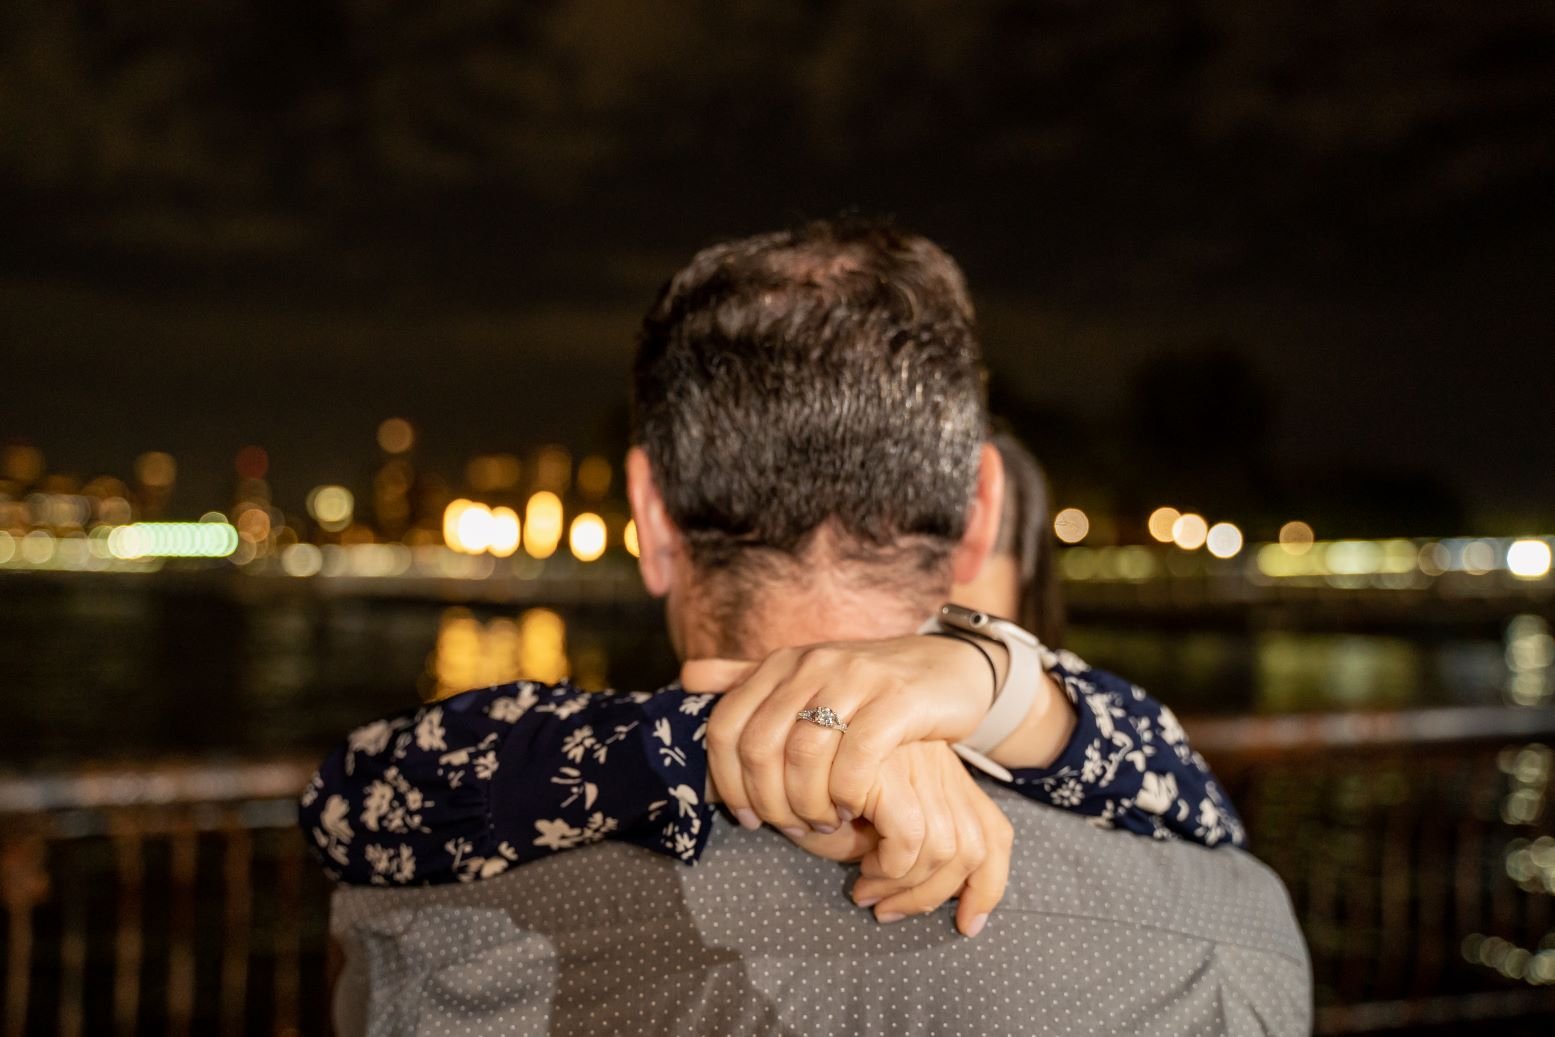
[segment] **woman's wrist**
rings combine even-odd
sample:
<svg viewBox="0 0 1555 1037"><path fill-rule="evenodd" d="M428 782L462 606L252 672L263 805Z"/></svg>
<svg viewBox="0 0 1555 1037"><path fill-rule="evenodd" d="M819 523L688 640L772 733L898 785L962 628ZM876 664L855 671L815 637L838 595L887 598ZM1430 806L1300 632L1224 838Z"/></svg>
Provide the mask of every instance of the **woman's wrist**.
<svg viewBox="0 0 1555 1037"><path fill-rule="evenodd" d="M1010 660L1008 649L1000 642L970 637L949 631L940 631L925 635L945 641L959 643L962 647L956 650L961 657L966 677L959 685L970 702L976 702L980 710L974 715L969 710L968 715L973 725L950 740L954 741L971 734L998 696L1009 676Z"/></svg>
<svg viewBox="0 0 1555 1037"><path fill-rule="evenodd" d="M996 695L975 728L954 742L956 750L966 762L999 780L1010 781L1009 769L992 756L995 750L1009 743L1014 735L1022 736L1015 751L1024 760L1027 754L1043 756L1052 748L1047 742L1063 737L1062 722L1057 731L1049 731L1041 721L1063 721L1063 717L1050 708L1050 700L1043 694L1052 690L1043 678L1043 647L1035 636L1015 622L952 602L944 604L922 629L926 632L944 631L966 638L980 648L988 643L1001 645L1007 657L1007 674L996 674ZM1026 740L1038 733L1049 735L1030 746Z"/></svg>
<svg viewBox="0 0 1555 1037"><path fill-rule="evenodd" d="M1040 684L1023 721L987 755L996 762L1010 769L1042 768L1052 764L1068 745L1076 726L1074 707L1049 672L1038 670Z"/></svg>
<svg viewBox="0 0 1555 1037"><path fill-rule="evenodd" d="M1013 648L997 632L987 637L942 629L938 633L945 640L961 640L971 651L961 652L964 680L976 680L971 668L977 663L969 657L976 654L983 662L983 688L988 687L989 669L993 670L993 696L984 699L969 691L968 697L982 703L971 727L959 731L949 740L958 743L977 741L973 734L983 725L993 704L1012 694L1017 702L1029 695L1029 704L1017 723L1012 715L1003 722L1015 724L994 745L980 745L982 762L974 765L1002 779L1006 776L985 765L988 760L1006 770L1047 767L1062 754L1072 738L1076 723L1074 707L1050 674L1040 666L1034 653L1017 667L1012 652L1027 651L1024 640ZM1023 687L1007 687L1010 680L1018 681ZM963 724L971 715L962 711ZM1012 704L1006 701L1006 713Z"/></svg>

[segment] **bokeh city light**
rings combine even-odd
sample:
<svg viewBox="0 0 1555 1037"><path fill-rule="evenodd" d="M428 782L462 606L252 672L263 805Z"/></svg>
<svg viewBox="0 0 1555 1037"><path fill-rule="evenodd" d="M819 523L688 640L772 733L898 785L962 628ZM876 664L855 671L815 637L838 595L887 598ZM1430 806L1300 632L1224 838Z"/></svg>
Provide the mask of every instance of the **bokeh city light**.
<svg viewBox="0 0 1555 1037"><path fill-rule="evenodd" d="M566 625L561 616L553 610L545 608L531 608L520 615L517 626L517 657L518 670L530 679L548 682L560 681L568 675L569 667L567 652Z"/></svg>
<svg viewBox="0 0 1555 1037"><path fill-rule="evenodd" d="M1084 540L1090 530L1090 521L1085 512L1078 508L1069 507L1061 510L1054 516L1053 527L1055 536L1064 544L1077 544Z"/></svg>
<svg viewBox="0 0 1555 1037"><path fill-rule="evenodd" d="M630 558L640 554L636 521L624 521L608 498L615 474L603 456L586 455L571 474L571 452L554 444L538 449L529 467L511 452L478 454L465 465L469 485L500 503L455 496L430 517L410 495L416 475L403 455L391 455L375 475L371 511L359 516L353 489L335 482L314 487L304 502L316 536L270 499L268 450L252 443L236 453L234 503L225 511L209 510L195 523L155 521L175 487L179 462L162 452L145 452L136 459L136 485L103 474L69 492L34 492L0 503L0 569L64 572L145 573L159 570L165 562L217 562L257 574L272 571L294 578L445 579L535 578L542 570L525 568L552 558L565 541L571 559L589 563L609 558L613 549ZM1317 540L1306 520L1284 521L1274 543L1250 545L1242 524L1160 505L1144 517L1145 545L1118 541L1119 531L1141 528L1126 515L1067 507L1055 514L1052 529L1062 547L1059 570L1065 580L1087 583L1193 580L1205 575L1208 560L1242 580L1409 592L1495 575L1534 588L1552 580L1552 536ZM77 486L50 479L41 450L8 446L0 460L8 478L26 474L37 484ZM574 488L581 500L600 500L604 509L571 512L561 490L539 489L521 498L519 478L527 470L537 484ZM393 426L386 437L390 447L401 443Z"/></svg>
<svg viewBox="0 0 1555 1037"><path fill-rule="evenodd" d="M1549 542L1537 539L1521 539L1507 547L1506 558L1507 569L1516 577L1533 580L1543 578L1551 572L1552 552Z"/></svg>
<svg viewBox="0 0 1555 1037"><path fill-rule="evenodd" d="M510 453L481 454L471 459L466 466L466 477L472 489L482 493L495 493L512 489L521 479L523 468L518 458Z"/></svg>
<svg viewBox="0 0 1555 1037"><path fill-rule="evenodd" d="M491 548L496 524L495 518L490 508L479 502L459 500L450 505L448 511L452 516L451 520L445 516L445 536L449 545L456 550L469 554L479 554ZM450 520L452 524L452 534L448 534Z"/></svg>
<svg viewBox="0 0 1555 1037"><path fill-rule="evenodd" d="M1292 520L1281 526L1278 536L1278 543L1292 554L1303 554L1310 550L1315 541L1315 535L1311 526L1304 521Z"/></svg>
<svg viewBox="0 0 1555 1037"><path fill-rule="evenodd" d="M1173 539L1173 527L1181 515L1178 509L1168 506L1161 506L1152 511L1147 521L1147 529L1151 537L1161 543L1171 543Z"/></svg>
<svg viewBox="0 0 1555 1037"><path fill-rule="evenodd" d="M1172 540L1177 547L1187 551L1195 551L1204 546L1208 531L1208 524L1202 516L1194 513L1183 513L1174 521L1171 528Z"/></svg>
<svg viewBox="0 0 1555 1037"><path fill-rule="evenodd" d="M606 527L604 522L598 515L591 513L582 513L575 517L570 527L569 546L572 554L579 560L585 562L593 562L604 554L606 547Z"/></svg>
<svg viewBox="0 0 1555 1037"><path fill-rule="evenodd" d="M1205 538L1205 545L1210 554L1217 558L1228 559L1237 555L1243 548L1243 534L1235 524L1227 522L1219 522L1209 528Z"/></svg>
<svg viewBox="0 0 1555 1037"><path fill-rule="evenodd" d="M555 552L561 541L564 531L562 502L555 492L541 491L531 496L526 507L524 526L524 548L529 555L538 559L548 558Z"/></svg>
<svg viewBox="0 0 1555 1037"><path fill-rule="evenodd" d="M354 496L347 488L337 485L322 485L311 491L305 504L311 517L326 531L338 532L350 527L354 512Z"/></svg>
<svg viewBox="0 0 1555 1037"><path fill-rule="evenodd" d="M140 454L135 463L135 474L139 482L145 486L155 488L164 488L170 486L176 480L177 466L172 455L158 450Z"/></svg>
<svg viewBox="0 0 1555 1037"><path fill-rule="evenodd" d="M412 425L405 419L396 417L384 420L378 427L376 438L379 446L385 452L391 454L400 454L409 451L415 443L415 434Z"/></svg>
<svg viewBox="0 0 1555 1037"><path fill-rule="evenodd" d="M138 523L114 528L107 539L108 550L116 558L128 560L151 557L178 558L227 558L237 549L239 537L235 528L221 521L190 523L168 523L156 522Z"/></svg>
<svg viewBox="0 0 1555 1037"><path fill-rule="evenodd" d="M496 557L505 558L515 554L521 544L521 525L519 517L513 509L503 506L499 506L491 510L488 550Z"/></svg>

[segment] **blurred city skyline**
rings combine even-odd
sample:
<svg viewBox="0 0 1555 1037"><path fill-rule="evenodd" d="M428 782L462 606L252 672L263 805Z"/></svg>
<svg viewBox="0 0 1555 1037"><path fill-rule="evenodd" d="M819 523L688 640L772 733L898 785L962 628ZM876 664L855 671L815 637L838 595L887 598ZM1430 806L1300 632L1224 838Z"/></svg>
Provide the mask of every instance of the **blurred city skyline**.
<svg viewBox="0 0 1555 1037"><path fill-rule="evenodd" d="M0 570L148 574L172 558L183 571L225 570L227 562L247 572L306 578L393 579L406 586L425 579L531 583L547 572L545 561L559 555L567 568L551 574L565 581L582 575L566 558L585 565L605 559L622 578L624 556L638 556L637 534L625 493L624 472L606 453L577 457L563 444L471 455L456 473L421 465L417 458L418 429L404 418L391 417L376 427L376 462L370 478L314 485L302 496L275 491L269 451L253 443L233 456L224 496L197 502L179 494L180 463L172 453L151 450L135 457L130 477L101 472L88 480L50 469L43 451L28 445L0 445ZM1173 504L1215 497L1213 478L1194 495L1194 465L1157 485L1191 492L1157 495L1148 510L1128 491L1091 499L1057 496L1047 520L1060 552L1056 571L1066 582L1210 581L1244 605L1275 585L1343 591L1425 593L1447 601L1467 595L1487 601L1519 600L1550 577L1555 535L1360 535L1362 525L1337 525L1321 508L1282 513L1248 507L1219 510ZM1259 473L1256 429L1264 412L1252 404L1240 416L1185 426L1205 438L1225 438L1241 424L1240 449L1224 451L1242 464L1252 484L1272 485ZM1168 381L1198 377L1192 357L1167 364ZM1354 519L1383 498L1364 495L1348 512ZM1142 405L1138 428L1153 429L1155 410ZM1209 353L1195 362L1215 369L1223 360ZM1401 514L1395 501L1369 519ZM1148 395L1161 387L1147 377L1139 391ZM1153 449L1148 436L1138 446L1146 459ZM1257 399L1251 383L1241 395Z"/></svg>
<svg viewBox="0 0 1555 1037"><path fill-rule="evenodd" d="M1555 511L1549 442L1555 315L1544 300L1555 274L1555 131L1549 123L1555 29L1533 1L1428 9L1402 2L1315 10L1292 0L1249 8L1227 0L1168 10L1153 5L857 4L844 9L758 0L727 6L572 0L525 8L463 0L413 13L342 4L23 5L9 13L0 52L1 316L9 337L0 437L42 448L55 471L124 473L148 449L176 454L191 501L220 498L241 447L268 449L279 495L371 479L377 423L398 414L418 425L427 466L455 472L468 456L555 443L617 459L624 447L626 372L635 325L657 285L703 243L849 207L891 214L942 242L964 263L978 300L998 411L1035 445L1065 499L1143 514L1162 501L1250 518L1263 512L1311 515L1346 536L1545 532Z"/></svg>

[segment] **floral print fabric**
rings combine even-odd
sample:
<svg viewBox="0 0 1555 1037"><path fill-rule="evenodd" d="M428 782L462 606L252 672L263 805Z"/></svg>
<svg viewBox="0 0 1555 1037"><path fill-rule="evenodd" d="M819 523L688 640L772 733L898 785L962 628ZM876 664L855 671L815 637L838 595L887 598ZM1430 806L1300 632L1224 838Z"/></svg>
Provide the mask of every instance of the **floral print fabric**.
<svg viewBox="0 0 1555 1037"><path fill-rule="evenodd" d="M471 881L493 876L524 862L607 838L629 842L689 863L699 856L709 834L712 805L706 802L706 717L716 696L686 693L675 684L656 692L585 692L572 685L517 682L468 692L359 727L327 757L300 797L300 824L331 878L355 885L413 885ZM1047 768L1013 771L1012 788L1031 799L1090 817L1095 823L1161 838L1182 838L1209 845L1245 843L1242 824L1171 711L1125 680L1088 666L1070 653L1044 651L1043 664L1074 704L1078 724L1062 756Z"/></svg>
<svg viewBox="0 0 1555 1037"><path fill-rule="evenodd" d="M1041 648L1043 666L1074 704L1077 721L1073 735L1061 756L1045 769L1014 770L1012 787L1026 797L1090 817L1097 824L1161 838L1182 838L1208 846L1226 844L1245 846L1244 826L1202 757L1190 747L1185 731L1172 711L1130 681L1089 666L1072 652L1052 650Z"/></svg>

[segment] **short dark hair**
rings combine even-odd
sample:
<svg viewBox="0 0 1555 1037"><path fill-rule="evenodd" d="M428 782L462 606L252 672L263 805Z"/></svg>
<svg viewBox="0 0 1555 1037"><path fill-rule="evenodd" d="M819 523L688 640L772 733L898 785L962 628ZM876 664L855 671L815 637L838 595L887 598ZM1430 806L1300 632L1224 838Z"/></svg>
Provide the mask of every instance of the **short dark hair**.
<svg viewBox="0 0 1555 1037"><path fill-rule="evenodd" d="M721 243L701 251L661 289L641 328L634 369L632 440L646 451L668 511L689 544L693 564L706 569L728 568L754 556L798 556L828 523L840 544L862 560L883 560L894 549L908 550L919 569L941 569L964 529L986 429L986 378L964 277L953 259L926 238L877 222L850 219L812 222L792 230Z"/></svg>

